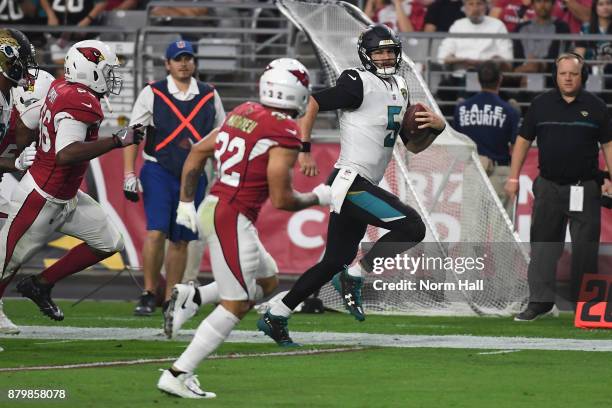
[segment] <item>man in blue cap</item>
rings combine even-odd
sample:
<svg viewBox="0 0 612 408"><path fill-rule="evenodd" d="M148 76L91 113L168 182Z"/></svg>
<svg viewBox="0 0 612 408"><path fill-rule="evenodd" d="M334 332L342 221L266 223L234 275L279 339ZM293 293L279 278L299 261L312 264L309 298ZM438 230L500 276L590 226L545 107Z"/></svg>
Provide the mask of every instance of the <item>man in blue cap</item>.
<svg viewBox="0 0 612 408"><path fill-rule="evenodd" d="M214 128L221 125L226 117L220 97L213 87L194 78L196 67L192 43L181 40L171 43L167 48L165 65L168 75L165 79L146 85L139 95L133 108L130 124L141 123L148 128L143 155L144 163L138 179L134 166L138 149L134 148L124 151L124 181L123 188L126 199L137 202L142 191L147 223L147 234L142 252L145 287L133 314L141 316L151 315L155 309L155 293L164 258L164 249L166 238L169 242L165 258L166 278L165 300L169 299L173 286L181 281L186 266L188 241L198 240L198 235L175 222L177 213L182 211L179 200L181 171L192 144L198 142ZM198 206L203 198L207 182L203 172L198 180L194 206Z"/></svg>

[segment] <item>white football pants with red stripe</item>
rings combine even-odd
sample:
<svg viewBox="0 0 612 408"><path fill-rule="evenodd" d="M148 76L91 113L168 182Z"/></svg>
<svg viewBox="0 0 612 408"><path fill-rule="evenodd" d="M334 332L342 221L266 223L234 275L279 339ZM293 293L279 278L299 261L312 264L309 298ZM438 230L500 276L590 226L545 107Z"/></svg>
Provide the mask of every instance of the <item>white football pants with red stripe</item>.
<svg viewBox="0 0 612 408"><path fill-rule="evenodd" d="M218 197L209 194L198 208L198 220L200 231L206 240L210 253L212 272L218 287L220 298L224 300L239 301L254 300L256 292L256 279L273 277L279 272L275 261L260 242L256 228L249 219L226 204L220 203Z"/></svg>
<svg viewBox="0 0 612 408"><path fill-rule="evenodd" d="M120 251L124 248L123 238L117 228L99 204L88 195L81 191L72 199L68 201L57 200L47 195L37 187L30 174L26 173L13 192L10 200L8 217L5 224L0 232L0 265L2 265L2 273L0 279L4 279L15 273L23 263L27 262L38 250L50 241L54 233L58 232L80 239L96 250L109 253Z"/></svg>

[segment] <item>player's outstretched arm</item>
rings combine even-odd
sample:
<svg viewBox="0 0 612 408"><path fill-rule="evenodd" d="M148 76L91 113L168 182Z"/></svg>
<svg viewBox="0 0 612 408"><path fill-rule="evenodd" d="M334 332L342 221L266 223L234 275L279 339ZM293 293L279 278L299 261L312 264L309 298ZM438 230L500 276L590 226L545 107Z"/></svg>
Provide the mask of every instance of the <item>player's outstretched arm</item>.
<svg viewBox="0 0 612 408"><path fill-rule="evenodd" d="M427 111L416 112L416 116L415 121L421 124L417 128L422 129L429 128L433 131L427 133L422 137L405 141L406 148L411 152L416 154L424 150L430 146L446 127L446 123L443 117L432 111L427 105L423 105ZM404 137L400 135L403 141Z"/></svg>
<svg viewBox="0 0 612 408"><path fill-rule="evenodd" d="M192 146L189 154L186 159L182 170L181 181L180 201L186 202L190 202L194 201L198 181L203 172L204 167L207 159L213 156L218 132L220 128L214 128L207 136L197 143Z"/></svg>
<svg viewBox="0 0 612 408"><path fill-rule="evenodd" d="M300 169L304 175L311 177L319 174L319 170L310 152L311 134L314 123L319 110L319 105L316 100L316 99L310 96L306 112L302 118L298 119L298 125L300 129L301 140L305 147L308 147L298 155L298 160L300 165Z"/></svg>
<svg viewBox="0 0 612 408"><path fill-rule="evenodd" d="M87 126L86 124L78 121L61 120L60 122L56 144L56 163L59 165L69 165L93 159L115 148L121 148L133 144L137 144L143 139L143 133L141 125L137 125L121 129L110 137L106 138L102 138L91 142L83 141Z"/></svg>
<svg viewBox="0 0 612 408"><path fill-rule="evenodd" d="M280 147L276 147L269 150L269 158L267 170L267 176L269 187L269 193L272 205L276 208L288 211L298 211L305 208L316 205L329 205L331 202L331 190L329 186L323 185L319 185L310 193L299 193L294 190L292 184L292 170L298 155L297 150Z"/></svg>

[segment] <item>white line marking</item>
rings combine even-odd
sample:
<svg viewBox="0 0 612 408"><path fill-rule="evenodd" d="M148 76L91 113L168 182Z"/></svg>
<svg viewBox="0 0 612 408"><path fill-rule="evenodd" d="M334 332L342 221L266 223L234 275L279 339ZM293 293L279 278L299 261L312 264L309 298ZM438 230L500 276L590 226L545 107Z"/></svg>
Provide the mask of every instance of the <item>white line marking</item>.
<svg viewBox="0 0 612 408"><path fill-rule="evenodd" d="M168 362L176 360L179 357L166 357L168 358L146 359L124 360L103 362L56 365L37 366L25 367L0 368L0 372L31 371L53 370L60 369L93 368L116 366L122 366ZM213 355L208 357L207 360L219 360L232 359L274 357L313 355L342 352L360 351L366 349L363 347L345 347L343 348L317 349L305 350L299 350L283 352L255 353L237 353L225 355Z"/></svg>
<svg viewBox="0 0 612 408"><path fill-rule="evenodd" d="M374 346L383 347L416 348L443 348L505 350L513 349L528 350L594 351L603 352L612 352L612 340L561 339L557 338L502 337L459 335L413 335L323 332L296 332L291 333L293 339L298 343L312 345ZM0 335L0 338L20 338L50 340L72 339L81 340L134 340L167 341L161 330L154 328L94 328L50 326L22 326L20 335ZM231 333L227 341L238 343L271 343L270 339L259 332L238 330ZM196 330L183 330L175 340L190 341Z"/></svg>
<svg viewBox="0 0 612 408"><path fill-rule="evenodd" d="M504 354L518 352L522 350L501 350L499 351L488 352L484 352L476 353L479 355L489 355Z"/></svg>

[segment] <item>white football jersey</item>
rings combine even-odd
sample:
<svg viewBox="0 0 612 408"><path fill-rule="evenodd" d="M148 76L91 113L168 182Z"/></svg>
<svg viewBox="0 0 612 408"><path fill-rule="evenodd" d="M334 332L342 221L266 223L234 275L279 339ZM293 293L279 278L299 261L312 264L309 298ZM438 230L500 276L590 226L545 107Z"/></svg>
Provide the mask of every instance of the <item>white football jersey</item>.
<svg viewBox="0 0 612 408"><path fill-rule="evenodd" d="M395 143L408 102L408 90L406 82L402 76L395 75L385 80L361 68L353 70L361 77L363 85L363 99L360 107L354 110L343 110L340 119L341 150L339 158L335 165L336 169L347 165L354 169L364 178L376 185L380 182L390 161Z"/></svg>
<svg viewBox="0 0 612 408"><path fill-rule="evenodd" d="M10 119L12 108L13 110L12 95L9 91L9 99L7 100L2 92L0 92L0 142L4 139L9 129L10 125Z"/></svg>

